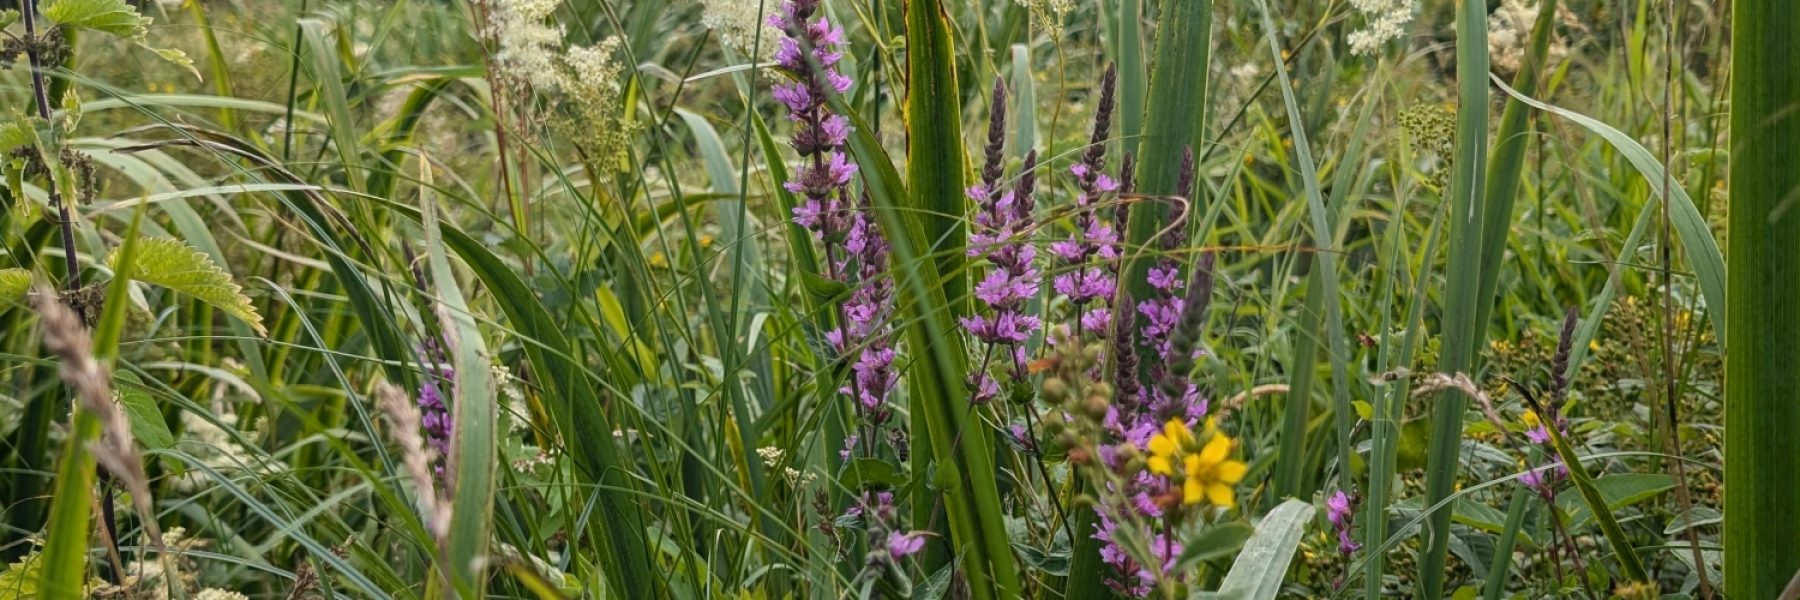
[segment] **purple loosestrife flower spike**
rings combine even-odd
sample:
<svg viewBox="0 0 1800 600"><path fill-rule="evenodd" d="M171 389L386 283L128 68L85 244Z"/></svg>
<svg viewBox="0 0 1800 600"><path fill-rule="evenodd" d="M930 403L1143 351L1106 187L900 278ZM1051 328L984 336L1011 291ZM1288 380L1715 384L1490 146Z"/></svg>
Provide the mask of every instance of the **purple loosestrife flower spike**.
<svg viewBox="0 0 1800 600"><path fill-rule="evenodd" d="M977 208L967 250L968 256L985 258L992 268L974 287L974 294L985 309L985 313L962 318L961 323L972 336L983 343L985 354L1003 351L1015 377L1023 377L1025 368L1016 350L1042 326L1039 317L1025 313L1026 304L1039 293L1041 275L1035 266L1036 248L1022 240L1032 229L1031 188L1023 183L1012 191L998 185L1003 171L1001 150L1004 142L1005 90L997 81L994 90L994 110L982 183L968 187L965 195ZM986 402L999 395L999 387L990 374L979 369L969 375L975 402ZM1025 162L1028 170L1036 164L1034 152Z"/></svg>
<svg viewBox="0 0 1800 600"><path fill-rule="evenodd" d="M993 89L989 129L987 135L987 144L985 148L985 158L982 174L983 184L991 195L999 193L996 186L1003 172L1003 154L1005 139L1006 111L1007 93L1002 79L996 77Z"/></svg>
<svg viewBox="0 0 1800 600"><path fill-rule="evenodd" d="M821 0L787 0L768 19L768 24L782 31L775 56L776 67L790 76L791 81L775 85L771 94L786 107L796 127L790 141L803 163L783 187L805 199L792 211L795 222L814 232L826 245L826 276L842 282L853 290L841 306L839 327L826 333L827 341L850 362L852 375L840 392L853 397L865 427L878 428L892 415L886 401L899 380L887 318L892 309L893 282L886 277L888 244L868 212L850 201L849 187L858 169L842 149L852 129L846 117L831 113L827 106L831 96L847 92L852 82L837 69L846 43L844 30L823 17L816 18ZM846 446L846 459L857 448L854 444ZM872 429L860 439L876 439Z"/></svg>
<svg viewBox="0 0 1800 600"><path fill-rule="evenodd" d="M1103 78L1090 144L1079 162L1069 167L1078 187L1074 210L1074 231L1070 238L1051 244L1051 251L1071 270L1054 278L1053 289L1073 305L1080 325L1085 329L1104 330L1111 319L1109 306L1086 310L1085 306L1093 300L1112 296L1117 282L1109 265L1092 265L1093 258L1109 261L1118 260L1118 233L1112 224L1101 220L1096 207L1102 196L1117 191L1120 183L1104 174L1104 153L1113 110L1113 94L1116 74L1110 65Z"/></svg>
<svg viewBox="0 0 1800 600"><path fill-rule="evenodd" d="M1557 349L1553 357L1551 369L1551 384L1545 400L1550 406L1560 408L1568 384L1567 371L1578 318L1577 308L1570 306L1566 311L1560 332Z"/></svg>

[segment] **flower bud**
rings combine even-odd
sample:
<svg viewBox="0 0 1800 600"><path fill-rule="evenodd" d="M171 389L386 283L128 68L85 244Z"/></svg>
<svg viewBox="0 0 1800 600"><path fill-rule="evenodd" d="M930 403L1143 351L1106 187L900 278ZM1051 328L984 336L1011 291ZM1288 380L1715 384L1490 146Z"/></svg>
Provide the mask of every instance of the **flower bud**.
<svg viewBox="0 0 1800 600"><path fill-rule="evenodd" d="M1045 379L1042 385L1042 394L1044 399L1048 402L1055 404L1059 404L1067 400L1069 387L1065 381L1058 377L1050 377Z"/></svg>

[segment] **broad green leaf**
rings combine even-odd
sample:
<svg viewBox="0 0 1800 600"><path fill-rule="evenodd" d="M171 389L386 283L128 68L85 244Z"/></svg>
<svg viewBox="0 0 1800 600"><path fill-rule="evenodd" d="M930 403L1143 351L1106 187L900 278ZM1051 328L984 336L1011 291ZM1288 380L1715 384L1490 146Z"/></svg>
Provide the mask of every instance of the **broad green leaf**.
<svg viewBox="0 0 1800 600"><path fill-rule="evenodd" d="M1295 499L1290 499L1275 508L1261 521L1226 575L1218 592L1195 592L1189 599L1272 600L1276 596L1308 523L1313 519L1315 510L1311 504Z"/></svg>
<svg viewBox="0 0 1800 600"><path fill-rule="evenodd" d="M31 272L24 269L11 268L7 269L0 269L0 308L4 308L14 304L22 304L29 292L32 281Z"/></svg>
<svg viewBox="0 0 1800 600"><path fill-rule="evenodd" d="M122 273L117 267L118 251L108 258L109 267L113 267L117 276L160 286L197 299L246 322L260 335L267 334L260 317L240 286L232 280L231 275L220 268L205 254L178 240L166 238L147 238L142 240L135 263Z"/></svg>
<svg viewBox="0 0 1800 600"><path fill-rule="evenodd" d="M1206 526L1199 533L1185 541L1184 549L1177 562L1176 571L1184 571L1198 564L1229 557L1237 553L1253 535L1256 530L1250 524L1240 521L1227 521Z"/></svg>
<svg viewBox="0 0 1800 600"><path fill-rule="evenodd" d="M7 9L5 10L0 10L0 30L8 27L19 20L20 14L16 9Z"/></svg>
<svg viewBox="0 0 1800 600"><path fill-rule="evenodd" d="M55 0L41 9L44 17L52 22L106 33L125 38L137 38L145 33L152 19L142 16L125 0Z"/></svg>
<svg viewBox="0 0 1800 600"><path fill-rule="evenodd" d="M119 402L128 419L132 436L148 450L161 450L174 447L174 437L155 401L153 396L135 385L120 385L117 392ZM120 372L116 378L121 381L135 379L128 373Z"/></svg>
<svg viewBox="0 0 1800 600"><path fill-rule="evenodd" d="M882 459L865 457L857 459L844 465L839 474L840 483L847 489L858 490L867 485L873 484L893 488L905 487L907 476L900 465Z"/></svg>

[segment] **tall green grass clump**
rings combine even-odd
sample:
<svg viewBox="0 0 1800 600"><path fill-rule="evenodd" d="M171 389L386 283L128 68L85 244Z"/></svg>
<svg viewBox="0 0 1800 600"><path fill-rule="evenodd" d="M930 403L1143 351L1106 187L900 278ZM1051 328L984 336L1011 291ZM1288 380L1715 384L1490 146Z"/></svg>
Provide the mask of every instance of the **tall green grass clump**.
<svg viewBox="0 0 1800 600"><path fill-rule="evenodd" d="M1797 567L1780 560L1781 504L1739 491L1781 470L1780 356L1762 324L1781 320L1778 248L1786 172L1775 165L1785 99L1777 20L1740 6L1734 23L1695 5L1597 0L1124 1L476 0L443 3L31 0L0 14L0 597L777 598L1775 597Z"/></svg>

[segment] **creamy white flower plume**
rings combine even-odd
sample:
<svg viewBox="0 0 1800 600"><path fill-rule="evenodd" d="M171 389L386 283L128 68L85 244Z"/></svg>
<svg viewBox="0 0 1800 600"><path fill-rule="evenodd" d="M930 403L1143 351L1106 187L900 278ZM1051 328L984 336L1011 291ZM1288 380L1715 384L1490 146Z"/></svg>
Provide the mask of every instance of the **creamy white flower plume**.
<svg viewBox="0 0 1800 600"><path fill-rule="evenodd" d="M1350 34L1348 40L1353 53L1359 55L1369 55L1377 51L1382 44L1402 36L1406 25L1412 20L1412 4L1410 0L1351 0L1351 5L1365 17L1366 23L1364 28Z"/></svg>

